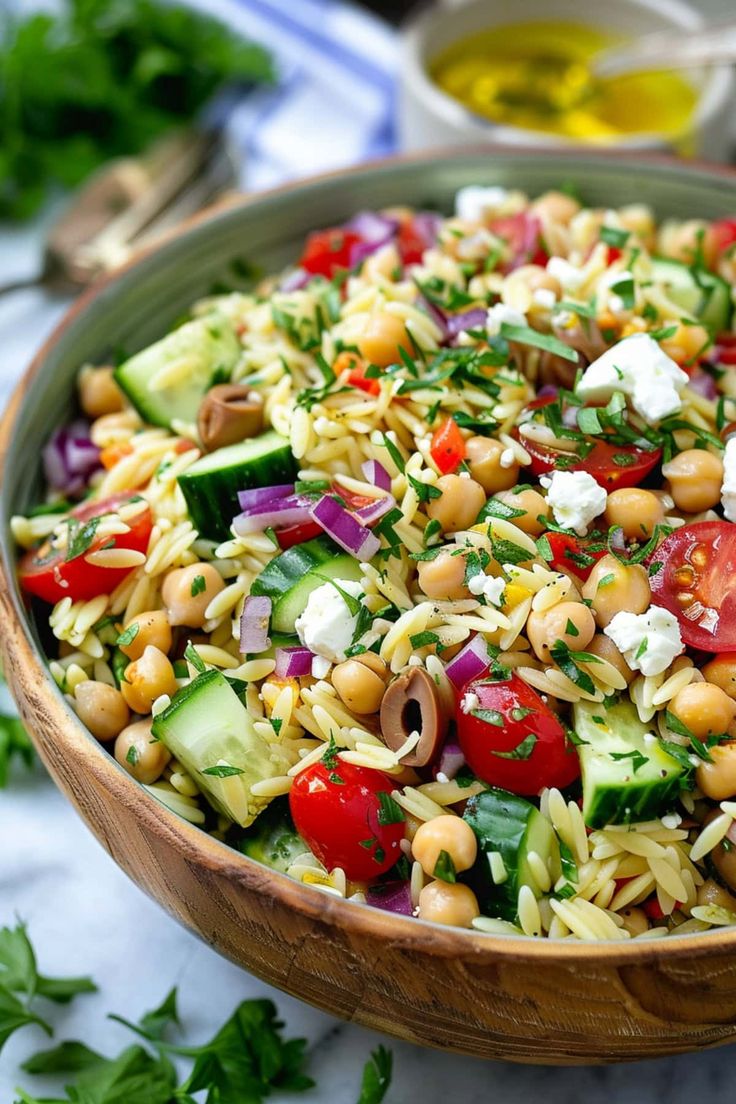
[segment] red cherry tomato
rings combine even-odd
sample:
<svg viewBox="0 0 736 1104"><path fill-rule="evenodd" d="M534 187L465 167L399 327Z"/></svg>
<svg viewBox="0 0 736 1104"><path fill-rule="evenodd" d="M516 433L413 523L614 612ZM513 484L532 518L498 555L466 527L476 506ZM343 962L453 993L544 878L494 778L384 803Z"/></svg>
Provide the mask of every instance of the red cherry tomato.
<svg viewBox="0 0 736 1104"><path fill-rule="evenodd" d="M727 332L717 334L714 346L709 355L709 359L711 359L718 364L730 366L736 365L736 334Z"/></svg>
<svg viewBox="0 0 736 1104"><path fill-rule="evenodd" d="M96 566L87 562L86 556L106 546L142 552L146 551L153 523L150 509L146 506L128 522L130 528L129 532L109 537L93 538L74 558L66 560L66 549L57 552L49 541L26 553L21 562L19 570L20 582L24 590L53 604L67 596L74 601L91 599L105 593L110 593L134 568L113 568ZM84 503L71 511L71 516L82 526L95 518L114 513L135 496L129 493L122 493L97 502Z"/></svg>
<svg viewBox="0 0 736 1104"><path fill-rule="evenodd" d="M579 760L574 746L568 741L561 723L536 692L513 672L508 680L479 679L467 684L460 698L456 715L459 744L471 769L482 780L521 795L537 795L545 786L564 788L577 778L580 772ZM477 696L478 704L471 712L464 712L470 694Z"/></svg>
<svg viewBox="0 0 736 1104"><path fill-rule="evenodd" d="M350 259L352 248L361 242L361 236L354 232L337 227L311 233L308 237L305 248L299 263L300 267L315 275L321 275L328 279L332 278L338 270L351 268Z"/></svg>
<svg viewBox="0 0 736 1104"><path fill-rule="evenodd" d="M283 528L276 531L276 536L281 549L285 550L295 545L303 543L323 534L324 529L315 522L308 521L302 523L294 524Z"/></svg>
<svg viewBox="0 0 736 1104"><path fill-rule="evenodd" d="M650 567L657 562L663 565L650 576L653 604L663 606L678 617L683 642L706 652L736 652L736 525L723 521L704 521L683 526L668 536L650 556Z"/></svg>
<svg viewBox="0 0 736 1104"><path fill-rule="evenodd" d="M584 458L575 458L571 464L567 458L574 455L546 447L525 437L523 443L531 458L531 471L536 477L554 470L579 471L587 472L606 490L638 486L661 459L661 449L646 450L632 445L613 445L600 438L587 438L594 442L592 448Z"/></svg>
<svg viewBox="0 0 736 1104"><path fill-rule="evenodd" d="M435 463L442 474L453 473L466 455L465 442L457 425L452 418L448 418L435 431L432 437L430 448L430 453Z"/></svg>
<svg viewBox="0 0 736 1104"><path fill-rule="evenodd" d="M382 805L380 795L390 795L395 783L380 771L344 763L336 757L328 764L322 760L297 775L289 795L290 810L297 830L317 857L329 871L340 866L350 880L371 880L390 869L401 856L400 842L405 836L404 820L387 823L393 814Z"/></svg>
<svg viewBox="0 0 736 1104"><path fill-rule="evenodd" d="M736 242L736 218L724 218L711 223L710 232L718 254L720 255Z"/></svg>
<svg viewBox="0 0 736 1104"><path fill-rule="evenodd" d="M587 580L595 563L608 552L606 548L592 548L584 541L577 538L572 535L555 531L549 531L544 534L549 544L553 557L549 565L558 570L564 570L575 573L581 580Z"/></svg>
<svg viewBox="0 0 736 1104"><path fill-rule="evenodd" d="M428 245L424 236L417 231L412 219L405 219L401 224L397 235L396 243L403 265L419 264Z"/></svg>
<svg viewBox="0 0 736 1104"><path fill-rule="evenodd" d="M614 246L608 246L607 263L610 266L622 257L622 250Z"/></svg>

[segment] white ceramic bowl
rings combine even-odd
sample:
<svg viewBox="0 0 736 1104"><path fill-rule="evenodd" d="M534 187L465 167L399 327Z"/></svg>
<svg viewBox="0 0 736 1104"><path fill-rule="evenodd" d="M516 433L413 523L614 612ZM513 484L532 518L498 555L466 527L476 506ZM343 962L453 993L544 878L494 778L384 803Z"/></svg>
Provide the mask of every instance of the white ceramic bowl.
<svg viewBox="0 0 736 1104"><path fill-rule="evenodd" d="M581 145L563 137L487 122L466 109L461 103L442 91L430 77L426 66L440 53L455 42L492 27L524 21L560 21L588 23L629 37L679 27L686 33L704 25L703 15L682 0L605 0L605 5L584 7L579 0L524 0L522 12L519 0L439 0L405 26L400 67L399 135L402 148L410 150L480 141L547 148ZM683 147L693 155L717 161L730 160L733 131L731 120L736 83L729 67L709 72L691 71L688 78L696 85L700 93L692 124L692 134L684 136ZM669 150L668 141L658 134L623 137L616 147L631 150Z"/></svg>

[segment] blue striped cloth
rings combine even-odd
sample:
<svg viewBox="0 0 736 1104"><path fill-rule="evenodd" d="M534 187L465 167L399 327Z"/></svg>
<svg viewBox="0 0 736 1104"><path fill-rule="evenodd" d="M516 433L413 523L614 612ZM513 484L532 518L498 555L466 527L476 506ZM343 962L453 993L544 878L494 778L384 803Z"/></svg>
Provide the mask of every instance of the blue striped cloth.
<svg viewBox="0 0 736 1104"><path fill-rule="evenodd" d="M380 19L341 0L191 0L194 4L268 47L275 57L279 78L276 86L258 90L223 106L228 113L228 131L245 156L242 186L249 190L271 186L287 180L348 165L393 151L394 78L397 54L396 33Z"/></svg>

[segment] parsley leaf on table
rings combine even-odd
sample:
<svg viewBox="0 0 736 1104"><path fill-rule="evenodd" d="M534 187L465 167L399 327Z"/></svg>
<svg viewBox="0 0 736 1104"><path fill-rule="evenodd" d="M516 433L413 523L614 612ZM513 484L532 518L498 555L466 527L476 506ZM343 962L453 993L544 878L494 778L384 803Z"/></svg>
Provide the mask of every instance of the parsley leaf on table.
<svg viewBox="0 0 736 1104"><path fill-rule="evenodd" d="M34 760L34 754L31 742L20 720L14 717L0 715L0 789L4 788L8 781L10 763L15 757L20 758L30 769Z"/></svg>
<svg viewBox="0 0 736 1104"><path fill-rule="evenodd" d="M364 1067L360 1095L357 1104L381 1104L391 1083L393 1059L392 1052L380 1044L375 1051L371 1051L371 1057Z"/></svg>

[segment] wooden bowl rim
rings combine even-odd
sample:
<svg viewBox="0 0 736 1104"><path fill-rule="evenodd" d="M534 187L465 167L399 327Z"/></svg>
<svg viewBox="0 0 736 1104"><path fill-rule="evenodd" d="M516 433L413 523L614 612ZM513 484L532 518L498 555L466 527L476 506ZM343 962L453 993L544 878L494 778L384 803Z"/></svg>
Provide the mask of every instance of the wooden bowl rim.
<svg viewBox="0 0 736 1104"><path fill-rule="evenodd" d="M505 958L529 963L544 962L567 966L599 964L613 967L701 957L736 948L736 927L651 940L616 942L538 939L525 936L503 936L451 928L408 917L397 916L365 904L347 901L306 886L241 854L169 811L129 776L78 721L65 702L27 628L27 619L17 586L10 541L0 557L0 587L10 595L12 610L1 640L7 676L15 682L14 670L22 667L31 673L35 698L54 727L54 738L65 757L75 756L80 773L90 775L125 807L135 809L145 831L162 837L187 856L187 860L231 881L245 883L251 891L262 893L311 920L337 926L351 935L387 940L412 952L450 958L473 959L479 964ZM497 152L525 160L545 155L533 147L507 147L482 143L385 158L318 175L229 201L194 216L87 289L67 311L31 361L0 418L0 479L23 399L45 359L67 328L103 294L108 294L120 278L152 254L165 249L195 228L226 216L229 211L336 179L349 180L353 177L405 163L428 163L470 155L492 155ZM568 161L631 162L633 170L662 169L689 175L705 174L729 179L736 188L736 168L702 161L681 162L667 154L622 154L616 151L559 150L553 155Z"/></svg>

